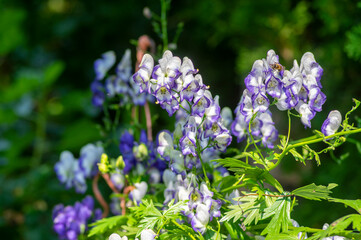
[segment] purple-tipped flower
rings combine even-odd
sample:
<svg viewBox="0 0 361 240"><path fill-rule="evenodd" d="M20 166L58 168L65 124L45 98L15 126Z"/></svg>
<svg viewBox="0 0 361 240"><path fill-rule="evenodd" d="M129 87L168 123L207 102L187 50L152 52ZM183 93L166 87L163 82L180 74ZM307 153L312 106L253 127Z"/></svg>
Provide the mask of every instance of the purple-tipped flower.
<svg viewBox="0 0 361 240"><path fill-rule="evenodd" d="M140 203L143 198L146 194L148 189L148 184L145 182L143 181L139 183L135 183L135 189L130 192L129 197L132 201L134 201L138 204Z"/></svg>
<svg viewBox="0 0 361 240"><path fill-rule="evenodd" d="M102 80L105 76L110 68L114 65L116 59L115 54L113 51L109 51L102 54L102 58L98 59L94 62L94 68L96 75L96 80Z"/></svg>
<svg viewBox="0 0 361 240"><path fill-rule="evenodd" d="M141 233L141 235L140 240L154 240L157 235L153 230L149 229L144 229Z"/></svg>
<svg viewBox="0 0 361 240"><path fill-rule="evenodd" d="M201 233L202 234L206 231L206 227L210 219L210 217L209 208L204 204L202 203L197 205L196 212L192 218L191 223L193 230L194 230Z"/></svg>
<svg viewBox="0 0 361 240"><path fill-rule="evenodd" d="M132 66L131 59L131 53L130 49L127 49L124 54L121 60L117 66L116 71L117 75L121 80L128 83L132 73L132 69L131 64Z"/></svg>
<svg viewBox="0 0 361 240"><path fill-rule="evenodd" d="M264 68L264 64L262 60L256 60L253 65L252 70L249 74L245 79L245 83L247 88L252 94L256 91L256 92L260 90L260 89L264 87L264 81L265 75Z"/></svg>
<svg viewBox="0 0 361 240"><path fill-rule="evenodd" d="M149 87L149 82L151 78L154 65L154 61L151 55L147 54L146 53L143 57L141 62L139 66L139 70L133 75L133 78L134 82L138 84L140 88L140 92L149 91L150 85Z"/></svg>
<svg viewBox="0 0 361 240"><path fill-rule="evenodd" d="M54 169L58 178L60 182L65 184L66 188L71 188L73 185L74 175L74 171L75 167L77 164L77 162L72 153L68 151L63 151L60 156L60 161L56 163Z"/></svg>
<svg viewBox="0 0 361 240"><path fill-rule="evenodd" d="M311 109L318 112L322 111L322 106L325 102L326 100L326 96L321 90L319 87L315 86L309 90L309 105Z"/></svg>
<svg viewBox="0 0 361 240"><path fill-rule="evenodd" d="M313 54L309 52L307 52L302 56L301 61L300 69L301 71L304 75L310 75L314 77L317 82L317 84L321 89L322 87L320 80L323 74L323 70L322 68L316 61Z"/></svg>
<svg viewBox="0 0 361 240"><path fill-rule="evenodd" d="M305 129L307 127L311 128L311 121L314 117L316 113L315 111L311 109L309 105L304 103L301 103L296 106L297 113L298 112L301 116L301 122L305 125Z"/></svg>
<svg viewBox="0 0 361 240"><path fill-rule="evenodd" d="M337 110L334 110L330 112L327 118L324 122L321 128L321 132L326 136L332 135L336 133L342 121L342 117L341 113Z"/></svg>
<svg viewBox="0 0 361 240"><path fill-rule="evenodd" d="M267 97L264 92L260 91L259 92L255 92L252 96L252 105L255 113L256 112L264 112L268 109L270 102L269 104L269 100Z"/></svg>
<svg viewBox="0 0 361 240"><path fill-rule="evenodd" d="M100 160L100 158L103 152L103 147L94 145L95 144L88 144L81 148L79 161L79 165L81 169L84 173L85 177L90 177L94 176L97 172L98 168L97 169L97 164Z"/></svg>

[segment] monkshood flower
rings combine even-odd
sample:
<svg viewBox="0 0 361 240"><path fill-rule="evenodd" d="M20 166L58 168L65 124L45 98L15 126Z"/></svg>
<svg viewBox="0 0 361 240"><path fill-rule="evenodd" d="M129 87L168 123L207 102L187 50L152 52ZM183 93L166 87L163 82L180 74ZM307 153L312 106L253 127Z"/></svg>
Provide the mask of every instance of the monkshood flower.
<svg viewBox="0 0 361 240"><path fill-rule="evenodd" d="M229 131L224 125L230 122L228 116L228 122L224 122L221 113L218 96L213 98L208 86L204 84L201 76L194 67L192 61L186 57L182 61L177 57L173 55L170 51L166 51L163 56L158 62L159 64L153 67L154 63L153 59L149 54L145 54L140 65L140 70L133 75L134 82L138 84L142 91L146 91L155 97L160 106L167 111L170 116L175 114L178 124L174 133L174 137L169 133L161 133L157 138L158 147L157 151L165 160L170 161L170 167L175 173L179 174L186 175L186 171L194 167L201 167L199 158L204 150L211 148L224 152L231 141L231 137ZM209 143L201 148L203 142Z"/></svg>
<svg viewBox="0 0 361 240"><path fill-rule="evenodd" d="M342 117L340 112L338 110L334 110L329 112L327 119L324 122L321 128L321 132L326 136L332 135L336 133L342 121Z"/></svg>
<svg viewBox="0 0 361 240"><path fill-rule="evenodd" d="M93 177L97 172L97 164L100 160L101 156L104 151L103 147L92 144L88 144L81 148L80 153L79 161L79 165L81 169L84 173L85 177Z"/></svg>
<svg viewBox="0 0 361 240"><path fill-rule="evenodd" d="M84 193L87 188L86 182L86 178L90 178L94 176L98 171L97 164L100 160L101 155L103 152L103 148L100 146L92 144L88 144L81 148L79 161L74 158L73 154L68 151L65 151L61 153L59 162L56 163L54 167L55 172L60 182L64 184L67 189L74 187L77 193Z"/></svg>
<svg viewBox="0 0 361 240"><path fill-rule="evenodd" d="M330 237L322 238L322 240L343 240L347 239L345 237L337 236L332 236ZM325 223L322 228L322 230L325 230L329 228L329 224L327 223Z"/></svg>
<svg viewBox="0 0 361 240"><path fill-rule="evenodd" d="M98 59L94 62L94 68L96 75L96 80L102 80L105 76L110 68L114 65L116 58L114 51L109 51L102 54L102 58Z"/></svg>
<svg viewBox="0 0 361 240"><path fill-rule="evenodd" d="M111 173L110 178L115 187L119 190L123 189L125 182L125 178L123 174L118 170L115 171L117 172Z"/></svg>
<svg viewBox="0 0 361 240"><path fill-rule="evenodd" d="M94 209L94 202L93 197L87 196L80 202L76 202L74 206L67 206L65 207L61 204L55 206L53 210L53 217L52 215L53 223L53 229L58 235L60 239L76 240L80 234L84 234L87 230L87 225L91 222L101 219L101 209Z"/></svg>
<svg viewBox="0 0 361 240"><path fill-rule="evenodd" d="M263 145L269 148L275 147L273 143L278 137L278 133L273 121L266 121L259 115L262 113L269 113L270 97L274 99L274 103L278 109L282 111L295 109L300 115L302 123L307 127L311 127L311 121L314 117L316 113L322 111L322 106L326 100L325 94L321 91L322 87L320 82L323 71L319 64L316 61L312 53L308 52L303 55L300 66L295 59L291 70L286 70L279 62L279 58L273 50L268 50L266 59L256 60L253 65L252 69L244 81L246 86L239 103L235 111L236 117L231 126L232 132L237 138L238 142L243 141L250 133L256 138L262 138ZM252 132L249 133L249 124ZM253 116L253 123L250 122Z"/></svg>
<svg viewBox="0 0 361 240"><path fill-rule="evenodd" d="M147 170L147 173L153 177L152 181L156 181L160 178L157 174L161 174L167 166L163 160L159 158L154 147L156 145L152 142L148 142L145 131L143 129L141 132L140 139L138 142L135 141L133 136L130 132L126 131L121 135L120 140L119 148L125 165L123 169L123 174L127 174L132 171L138 174L144 174ZM155 170L159 170L159 173L156 173Z"/></svg>
<svg viewBox="0 0 361 240"><path fill-rule="evenodd" d="M307 239L307 233L300 232L297 234L297 238L300 239ZM297 221L296 221L292 219L291 218L291 222L293 226L299 228L297 227L301 227L300 226Z"/></svg>
<svg viewBox="0 0 361 240"><path fill-rule="evenodd" d="M142 181L142 182L134 184L135 188L135 189L130 192L129 197L130 199L138 204L142 202L141 201L146 194L148 189L148 184L146 182Z"/></svg>
<svg viewBox="0 0 361 240"><path fill-rule="evenodd" d="M92 101L94 106L101 107L107 99L113 100L118 100L121 105L128 103L132 103L135 105L144 105L147 100L151 100L147 94L142 92L139 86L132 81L130 81L132 74L132 70L131 53L129 49L127 49L119 63L115 69L115 74L110 75L106 76L110 68L114 65L115 61L115 56L114 52L110 51L103 54L103 58L96 60L94 64L94 68L96 75L96 80L92 83L91 88L93 95ZM105 82L101 81L105 78Z"/></svg>
<svg viewBox="0 0 361 240"><path fill-rule="evenodd" d="M157 235L153 230L149 229L144 229L141 233L140 240L154 240Z"/></svg>
<svg viewBox="0 0 361 240"><path fill-rule="evenodd" d="M221 201L213 199L214 193L208 189L207 185L203 182L198 185L198 177L190 172L186 176L178 175L168 169L163 172L163 181L166 186L164 193L165 200L164 204L166 204L173 199L177 202L180 201L188 201L187 204L182 211L182 214L186 216L188 220L194 230L203 234L205 231L208 223L215 217L221 217L220 209L222 204Z"/></svg>
<svg viewBox="0 0 361 240"><path fill-rule="evenodd" d="M72 187L73 186L74 172L75 167L77 164L77 162L72 153L68 151L63 151L60 156L60 161L56 163L54 169L57 176L60 182L64 184L67 189Z"/></svg>
<svg viewBox="0 0 361 240"><path fill-rule="evenodd" d="M112 233L109 237L108 240L128 240L127 236L120 237L120 235L116 233Z"/></svg>

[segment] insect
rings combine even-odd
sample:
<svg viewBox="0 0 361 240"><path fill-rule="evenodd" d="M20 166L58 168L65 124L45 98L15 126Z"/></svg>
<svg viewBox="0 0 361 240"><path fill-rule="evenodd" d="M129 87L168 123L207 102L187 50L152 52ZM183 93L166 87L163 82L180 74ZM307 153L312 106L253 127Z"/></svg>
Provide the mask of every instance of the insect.
<svg viewBox="0 0 361 240"><path fill-rule="evenodd" d="M281 64L277 63L273 63L275 64L270 64L271 68L274 70L280 71L284 69L284 68Z"/></svg>

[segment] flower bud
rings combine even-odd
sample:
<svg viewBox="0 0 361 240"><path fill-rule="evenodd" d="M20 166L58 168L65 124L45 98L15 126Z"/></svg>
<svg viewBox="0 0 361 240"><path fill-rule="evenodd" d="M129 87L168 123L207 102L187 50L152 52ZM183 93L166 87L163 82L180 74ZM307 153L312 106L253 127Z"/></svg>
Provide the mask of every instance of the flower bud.
<svg viewBox="0 0 361 240"><path fill-rule="evenodd" d="M143 143L138 146L134 146L133 149L133 153L135 157L138 161L142 161L146 159L148 156L148 151L147 146Z"/></svg>
<svg viewBox="0 0 361 240"><path fill-rule="evenodd" d="M109 172L109 163L107 154L103 153L101 156L100 163L98 163L98 167L100 172L102 173L106 173Z"/></svg>
<svg viewBox="0 0 361 240"><path fill-rule="evenodd" d="M123 169L125 166L124 159L123 161L123 156L120 155L117 159L116 162L116 167L120 169Z"/></svg>

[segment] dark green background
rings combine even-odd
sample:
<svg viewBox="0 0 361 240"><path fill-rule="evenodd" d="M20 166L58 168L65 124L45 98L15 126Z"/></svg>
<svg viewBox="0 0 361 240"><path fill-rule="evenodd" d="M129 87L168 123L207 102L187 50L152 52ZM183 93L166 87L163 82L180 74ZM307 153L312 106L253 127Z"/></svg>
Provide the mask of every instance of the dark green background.
<svg viewBox="0 0 361 240"><path fill-rule="evenodd" d="M162 43L153 31L151 21L142 15L143 8L147 6L156 13L160 12L159 1L31 0L0 0L0 211L0 234L3 239L56 239L52 230L51 209L57 203L71 204L84 197L63 189L56 178L53 167L61 151L68 149L78 157L79 149L88 142L93 142L102 138L96 126L101 121L101 113L90 104L90 84L94 77L92 62L107 50L114 50L120 57L127 48L131 48L134 60L135 47L129 42L146 33L158 43ZM328 98L321 113L317 114L311 125L318 130L330 110L339 109L343 115L352 107L352 96L361 100L361 2L332 0L301 1L281 0L244 1L204 0L173 1L169 14L169 35L171 41L179 22L184 22L184 29L177 44L176 56L189 56L202 75L204 82L211 86L212 95L220 95L220 106L236 107L244 86L243 80L250 70L254 61L265 57L268 49L274 49L280 56L280 63L291 69L293 59L300 60L304 52L311 51L324 70L322 80L323 90ZM341 198L361 198L361 156L353 143L346 143L334 152L339 157L350 152L340 163L331 158L329 154L322 155L320 168L313 161L304 166L290 158L284 160L282 171L276 173L288 190L313 182L326 185L331 181L340 185L334 192L334 196ZM321 227L324 222L331 222L348 212L342 205L301 201L293 216L302 226ZM310 129L305 130L299 120L292 122L292 135L295 139L312 134ZM286 134L286 114L273 109L276 124L281 133ZM154 105L152 109L153 114L158 114L160 124L156 130L165 124L171 127L166 114ZM356 123L355 116L360 116L360 109L350 119Z"/></svg>

